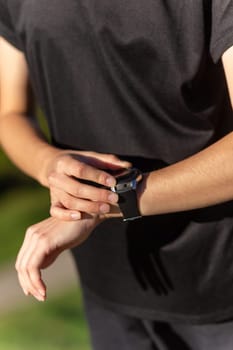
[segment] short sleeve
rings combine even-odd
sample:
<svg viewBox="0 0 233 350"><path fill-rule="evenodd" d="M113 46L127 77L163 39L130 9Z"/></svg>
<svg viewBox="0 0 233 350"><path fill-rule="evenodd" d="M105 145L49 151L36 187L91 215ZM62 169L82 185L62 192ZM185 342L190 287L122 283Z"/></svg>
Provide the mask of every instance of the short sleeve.
<svg viewBox="0 0 233 350"><path fill-rule="evenodd" d="M20 40L15 31L13 22L11 18L10 13L8 6L8 1L0 0L0 35L10 43L17 48L21 50L21 45Z"/></svg>
<svg viewBox="0 0 233 350"><path fill-rule="evenodd" d="M217 62L221 57L225 51L233 45L233 0L212 0L211 19L212 28L211 33L210 52L214 62Z"/></svg>

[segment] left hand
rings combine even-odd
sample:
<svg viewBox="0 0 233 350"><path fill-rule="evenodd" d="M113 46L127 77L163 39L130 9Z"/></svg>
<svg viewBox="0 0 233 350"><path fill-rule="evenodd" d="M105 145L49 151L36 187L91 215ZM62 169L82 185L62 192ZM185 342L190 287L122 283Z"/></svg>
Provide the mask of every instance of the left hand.
<svg viewBox="0 0 233 350"><path fill-rule="evenodd" d="M91 216L86 214L81 221L69 222L61 221L55 218L51 217L30 227L27 229L24 241L18 255L15 267L18 273L18 279L23 290L26 295L33 295L38 300L43 302L46 298L46 286L42 279L41 270L51 265L62 251L66 249L71 248L80 244L87 239L93 230L101 221L97 216Z"/></svg>

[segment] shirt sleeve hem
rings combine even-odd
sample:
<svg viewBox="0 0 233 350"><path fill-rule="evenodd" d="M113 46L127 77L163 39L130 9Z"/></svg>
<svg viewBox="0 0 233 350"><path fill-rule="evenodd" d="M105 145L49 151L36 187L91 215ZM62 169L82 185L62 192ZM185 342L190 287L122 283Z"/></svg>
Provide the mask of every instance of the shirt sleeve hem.
<svg viewBox="0 0 233 350"><path fill-rule="evenodd" d="M213 59L214 63L216 63L219 61L226 50L233 46L233 28L230 28L227 33L226 32L223 38L219 38L212 46L211 51L211 55Z"/></svg>
<svg viewBox="0 0 233 350"><path fill-rule="evenodd" d="M1 23L0 24L0 36L1 36L7 41L15 47L21 51L22 51L22 47L17 39L13 33L9 30Z"/></svg>

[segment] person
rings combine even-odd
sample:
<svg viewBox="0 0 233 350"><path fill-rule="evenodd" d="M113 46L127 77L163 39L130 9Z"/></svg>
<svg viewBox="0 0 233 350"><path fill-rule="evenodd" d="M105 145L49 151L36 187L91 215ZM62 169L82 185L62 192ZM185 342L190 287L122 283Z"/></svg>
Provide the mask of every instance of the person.
<svg viewBox="0 0 233 350"><path fill-rule="evenodd" d="M16 266L20 283L25 293L33 295L39 300L46 300L46 287L41 276L41 269L50 265L63 250L70 248L78 267L89 325L94 349L130 349L151 350L184 349L207 350L232 349L233 343L232 326L233 250L233 120L232 116L233 94L233 1L201 0L187 2L167 1L75 1L71 0L61 3L53 1L0 1L0 32L1 38L0 81L1 100L0 121L0 141L7 154L20 168L50 190L51 202L51 217L29 228L17 258ZM46 140L32 121L34 94L47 119L51 135L51 144ZM123 168L129 171L122 184L127 186L136 182L135 186L122 194L119 190L119 182L115 174ZM134 177L132 167L143 175L139 178ZM122 216L127 219L137 216L142 218L123 221Z"/></svg>

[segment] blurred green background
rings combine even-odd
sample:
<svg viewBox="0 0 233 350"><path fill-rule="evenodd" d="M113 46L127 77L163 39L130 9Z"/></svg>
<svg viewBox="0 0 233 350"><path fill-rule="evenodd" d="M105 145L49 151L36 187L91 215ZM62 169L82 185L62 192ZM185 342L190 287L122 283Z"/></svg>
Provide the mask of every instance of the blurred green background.
<svg viewBox="0 0 233 350"><path fill-rule="evenodd" d="M0 350L50 350L71 349L90 350L89 336L83 311L82 300L80 290L74 284L71 286L67 285L59 290L56 296L52 296L44 303L35 302L31 303L24 303L7 312L0 312ZM0 280L2 274L8 267L12 268L12 272L17 280L17 276L14 270L14 262L19 248L22 242L26 228L30 225L47 217L49 212L49 198L48 191L21 173L7 158L0 149L0 237L1 241L0 248ZM4 283L2 279L0 283Z"/></svg>

